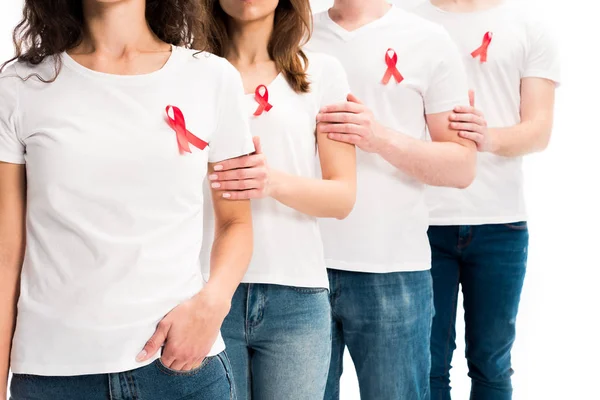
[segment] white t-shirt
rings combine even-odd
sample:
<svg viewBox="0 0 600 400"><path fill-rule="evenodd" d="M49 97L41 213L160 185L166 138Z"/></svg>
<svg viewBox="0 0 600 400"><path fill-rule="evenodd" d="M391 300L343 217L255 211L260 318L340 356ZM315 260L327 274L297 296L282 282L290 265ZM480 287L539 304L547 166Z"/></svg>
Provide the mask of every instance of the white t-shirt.
<svg viewBox="0 0 600 400"><path fill-rule="evenodd" d="M268 86L268 103L273 107L268 111L263 111L259 116L253 115L259 107L254 93L245 96L246 115L250 118L250 125L253 135L260 137L262 147L270 168L298 176L313 178L321 178L316 159L316 116L322 106L345 101L349 90L345 73L339 62L329 55L307 53L309 60L307 73L310 83L310 92L303 94L295 93L281 73ZM242 282L274 284L301 287L316 287L329 288L324 258L322 242L316 218L290 208L271 198L252 200L254 239L253 259ZM214 236L214 223L206 223L204 233L203 260L208 260ZM209 196L209 188L206 184L205 197ZM203 272L208 276L208 267ZM207 201L206 209L211 207Z"/></svg>
<svg viewBox="0 0 600 400"><path fill-rule="evenodd" d="M415 9L415 13L445 27L459 48L468 74L470 86L475 92L476 107L483 111L489 127L497 128L514 126L520 122L520 87L522 78L531 77L544 78L559 82L559 59L554 41L542 24L514 5L507 3L485 11L466 13L455 13L443 11L427 1ZM478 157L477 177L470 187L465 190L449 188L428 188L427 199L430 210L430 224L435 225L471 225L514 222L527 220L523 190L522 157L503 157L488 153L480 153ZM492 35L487 50L487 61L482 63L476 51L475 58L471 54L481 47L488 32Z"/></svg>
<svg viewBox="0 0 600 400"><path fill-rule="evenodd" d="M25 81L19 79L36 73L47 79L53 76L53 59L34 67L19 63L11 65L0 77L0 161L27 165L27 242L11 366L14 373L60 376L109 373L135 369L154 360L141 364L134 359L155 331L157 323L174 307L199 292L203 285L199 260L204 215L202 183L207 171L207 164L253 152L247 119L242 116L243 89L240 76L228 62L215 56L174 47L170 58L162 69L145 75L120 76L101 73L87 69L65 54L61 55L64 66L54 83L43 83L33 77ZM168 104L181 108L190 132L210 144L204 151L191 147L192 153L180 154L175 132L167 122L165 109ZM210 354L216 354L225 348L220 337Z"/></svg>
<svg viewBox="0 0 600 400"><path fill-rule="evenodd" d="M425 115L446 112L461 104L468 104L468 90L466 76L456 47L446 32L441 27L393 6L383 17L352 32L348 32L331 20L327 12L315 15L313 36L308 46L311 50L325 52L338 58L346 70L352 92L371 109L379 122L394 130L418 139L426 140L426 124ZM354 271L382 273L388 272L425 270L430 268L430 249L427 236L428 214L424 199L424 184L405 174L377 155L358 150L357 162L358 176L358 192L356 205L350 216L343 221L323 220L321 225L327 264L329 268ZM382 82L389 69L386 60L387 49L394 49L397 59L395 67L403 79L398 85L395 70L386 86ZM387 54L391 61L395 56Z"/></svg>

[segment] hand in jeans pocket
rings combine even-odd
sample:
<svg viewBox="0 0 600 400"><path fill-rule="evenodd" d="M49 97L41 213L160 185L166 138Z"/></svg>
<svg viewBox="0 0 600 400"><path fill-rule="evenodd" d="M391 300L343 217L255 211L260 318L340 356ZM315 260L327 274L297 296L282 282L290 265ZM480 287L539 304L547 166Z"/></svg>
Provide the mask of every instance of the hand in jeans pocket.
<svg viewBox="0 0 600 400"><path fill-rule="evenodd" d="M210 351L218 336L223 321L230 309L230 300L207 290L203 290L191 299L182 303L167 314L159 324L153 336L149 339L144 348L137 357L138 362L142 362L151 358L164 345L161 361L162 365L174 371L190 371L198 368Z"/></svg>

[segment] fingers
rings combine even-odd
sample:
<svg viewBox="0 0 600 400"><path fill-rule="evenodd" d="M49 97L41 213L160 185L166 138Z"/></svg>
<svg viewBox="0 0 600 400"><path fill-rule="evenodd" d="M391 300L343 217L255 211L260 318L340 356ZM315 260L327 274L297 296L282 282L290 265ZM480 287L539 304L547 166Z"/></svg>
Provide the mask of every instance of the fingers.
<svg viewBox="0 0 600 400"><path fill-rule="evenodd" d="M257 180L253 179L246 179L242 180L237 180L218 182L214 182L210 185L213 189L223 191L235 191L255 189L262 189L264 186L264 181Z"/></svg>
<svg viewBox="0 0 600 400"><path fill-rule="evenodd" d="M365 122L366 119L363 115L346 112L335 112L333 113L319 113L317 116L317 122L320 123L326 122L331 123L350 123L359 125Z"/></svg>
<svg viewBox="0 0 600 400"><path fill-rule="evenodd" d="M338 133L355 134L360 135L361 129L359 125L354 124L332 123L319 123L317 126L317 133Z"/></svg>
<svg viewBox="0 0 600 400"><path fill-rule="evenodd" d="M329 139L334 140L340 142L357 145L360 142L361 138L359 135L349 134L330 133L328 136Z"/></svg>
<svg viewBox="0 0 600 400"><path fill-rule="evenodd" d="M341 113L341 112L358 114L364 111L364 107L360 104L353 102L344 102L335 104L322 107L319 114L333 113ZM317 121L319 121L319 115L317 117Z"/></svg>
<svg viewBox="0 0 600 400"><path fill-rule="evenodd" d="M483 113L479 110L471 106L458 106L454 108L454 113L456 114L452 114L450 115L461 114L474 114L483 118L485 118Z"/></svg>
<svg viewBox="0 0 600 400"><path fill-rule="evenodd" d="M260 140L260 137L256 136L254 136L253 138L253 142L255 149L255 153L253 154L262 154L262 148Z"/></svg>
<svg viewBox="0 0 600 400"><path fill-rule="evenodd" d="M171 325L163 320L159 323L155 332L151 338L147 341L143 349L136 358L136 361L141 362L145 361L149 359L155 355L164 344L166 340L170 326Z"/></svg>
<svg viewBox="0 0 600 400"><path fill-rule="evenodd" d="M349 95L348 93L347 100L350 102L359 104L363 104L356 96L351 93Z"/></svg>
<svg viewBox="0 0 600 400"><path fill-rule="evenodd" d="M223 193L222 197L229 200L239 200L256 199L264 197L261 190L255 189L250 190L236 191L227 192Z"/></svg>
<svg viewBox="0 0 600 400"><path fill-rule="evenodd" d="M485 119L480 116L475 114L465 113L460 113L458 114L451 114L450 118L452 121L459 122L475 123L476 124L484 127L488 125Z"/></svg>
<svg viewBox="0 0 600 400"><path fill-rule="evenodd" d="M226 171L235 169L246 168L264 164L265 160L265 156L262 154L252 154L254 155L245 156L223 161L216 165L215 164L214 171Z"/></svg>
<svg viewBox="0 0 600 400"><path fill-rule="evenodd" d="M218 183L222 184L226 181L235 181L251 179L262 179L266 178L267 173L266 168L262 167L257 167L253 168L249 168L239 169L229 171L212 173L208 178L211 183L211 187L216 188L213 184Z"/></svg>
<svg viewBox="0 0 600 400"><path fill-rule="evenodd" d="M482 126L474 123L460 123L454 122L450 124L451 128L457 131L464 131L475 132L481 134L483 134Z"/></svg>
<svg viewBox="0 0 600 400"><path fill-rule="evenodd" d="M473 89L469 90L469 102L471 107L474 107L475 105L475 93Z"/></svg>
<svg viewBox="0 0 600 400"><path fill-rule="evenodd" d="M475 132L463 131L459 131L458 134L461 137L472 141L479 145L480 144L482 143L484 138L482 134Z"/></svg>

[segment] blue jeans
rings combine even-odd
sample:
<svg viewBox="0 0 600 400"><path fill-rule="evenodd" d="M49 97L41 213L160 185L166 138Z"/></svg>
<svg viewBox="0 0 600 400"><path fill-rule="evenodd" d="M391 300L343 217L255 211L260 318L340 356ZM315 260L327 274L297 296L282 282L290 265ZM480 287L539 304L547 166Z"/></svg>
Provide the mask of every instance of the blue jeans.
<svg viewBox="0 0 600 400"><path fill-rule="evenodd" d="M264 284L241 284L233 298L231 310L222 327L222 332L232 364L237 395L240 400L321 400L324 394L330 358L331 344L331 317L327 290L323 288L300 288L287 286Z"/></svg>
<svg viewBox="0 0 600 400"><path fill-rule="evenodd" d="M330 298L332 309L332 357L325 400L337 400L340 396L340 378L342 374L344 348L347 346L355 366L358 378L361 398L367 400L418 400L426 398L429 386L430 357L429 344L433 307L431 275L429 271L388 273L384 274L360 273L335 270L329 270Z"/></svg>
<svg viewBox="0 0 600 400"><path fill-rule="evenodd" d="M515 324L526 268L528 249L528 228L525 222L518 223L474 226L431 226L428 233L432 250L432 274L434 285L435 313L431 340L432 368L430 381L431 387L431 400L450 400L450 377L451 361L456 339L455 327L459 284L462 288L464 299L466 354L471 382L471 400L508 400L512 398L511 376L513 372L511 365L511 349L515 339Z"/></svg>
<svg viewBox="0 0 600 400"><path fill-rule="evenodd" d="M38 376L17 374L12 377L10 400L149 400L232 400L236 399L232 383L231 369L229 361L225 352L216 356L206 358L200 367L191 371L173 371L166 367L158 360L147 366L135 370L119 373L60 377L56 376Z"/></svg>

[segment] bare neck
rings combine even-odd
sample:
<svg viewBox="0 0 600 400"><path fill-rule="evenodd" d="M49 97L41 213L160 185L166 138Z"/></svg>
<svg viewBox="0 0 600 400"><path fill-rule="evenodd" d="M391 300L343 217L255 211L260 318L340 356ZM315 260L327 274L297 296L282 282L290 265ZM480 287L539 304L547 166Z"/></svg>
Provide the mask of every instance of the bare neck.
<svg viewBox="0 0 600 400"><path fill-rule="evenodd" d="M253 65L271 61L271 58L268 51L268 45L273 31L274 17L274 13L262 19L254 21L248 22L231 21L229 27L231 42L226 58L235 65Z"/></svg>
<svg viewBox="0 0 600 400"><path fill-rule="evenodd" d="M356 28L369 23L382 17L390 10L391 6L386 0L335 0L334 5L329 11L330 17L337 23L343 26L349 26Z"/></svg>
<svg viewBox="0 0 600 400"><path fill-rule="evenodd" d="M443 10L453 12L470 12L481 11L493 8L505 2L502 0L431 0L431 3L435 6Z"/></svg>
<svg viewBox="0 0 600 400"><path fill-rule="evenodd" d="M148 25L145 15L146 0L124 0L112 3L105 3L92 0L83 0L84 19L86 26L83 41L71 52L79 54L98 53L109 57L119 58L131 56L141 52L163 51L168 48L167 44L161 41L152 31Z"/></svg>

